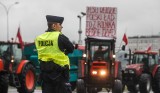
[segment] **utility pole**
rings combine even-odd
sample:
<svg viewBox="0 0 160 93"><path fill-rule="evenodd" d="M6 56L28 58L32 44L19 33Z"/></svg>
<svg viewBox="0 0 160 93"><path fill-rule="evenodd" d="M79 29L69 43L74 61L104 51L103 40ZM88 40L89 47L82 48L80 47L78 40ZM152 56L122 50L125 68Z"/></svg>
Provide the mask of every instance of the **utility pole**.
<svg viewBox="0 0 160 93"><path fill-rule="evenodd" d="M8 7L4 5L4 4L0 2L0 6L1 4L4 8L7 15L7 41L9 41L9 15L8 17L10 9L15 5L19 3L20 2L16 2L12 4Z"/></svg>
<svg viewBox="0 0 160 93"><path fill-rule="evenodd" d="M82 45L81 35L82 33L82 27L81 29L82 22L81 22L83 17L87 14L83 12L80 13L82 14L77 16L79 19L79 32L78 30L79 37L78 44L81 45Z"/></svg>

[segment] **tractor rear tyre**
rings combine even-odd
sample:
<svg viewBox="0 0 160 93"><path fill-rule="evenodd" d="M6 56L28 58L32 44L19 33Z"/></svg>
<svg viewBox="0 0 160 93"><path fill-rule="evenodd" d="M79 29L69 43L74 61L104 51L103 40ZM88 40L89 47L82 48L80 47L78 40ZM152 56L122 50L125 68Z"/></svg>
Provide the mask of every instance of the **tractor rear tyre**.
<svg viewBox="0 0 160 93"><path fill-rule="evenodd" d="M1 74L0 77L0 93L8 93L8 87L9 81L8 74Z"/></svg>
<svg viewBox="0 0 160 93"><path fill-rule="evenodd" d="M152 86L153 88L151 89L155 92L153 93L160 93L160 68L159 68L156 73L155 75L154 82L154 86Z"/></svg>
<svg viewBox="0 0 160 93"><path fill-rule="evenodd" d="M112 93L122 93L122 84L121 80L116 79L114 82L114 85L112 89Z"/></svg>
<svg viewBox="0 0 160 93"><path fill-rule="evenodd" d="M77 93L86 93L86 89L84 84L84 80L82 79L78 79L77 82Z"/></svg>
<svg viewBox="0 0 160 93"><path fill-rule="evenodd" d="M33 93L36 85L36 80L35 69L33 65L29 63L25 65L24 66L22 72L19 76L21 87L20 87L16 90L20 93Z"/></svg>
<svg viewBox="0 0 160 93"><path fill-rule="evenodd" d="M143 74L140 76L140 80L139 87L140 93L150 93L151 89L151 76L148 74Z"/></svg>

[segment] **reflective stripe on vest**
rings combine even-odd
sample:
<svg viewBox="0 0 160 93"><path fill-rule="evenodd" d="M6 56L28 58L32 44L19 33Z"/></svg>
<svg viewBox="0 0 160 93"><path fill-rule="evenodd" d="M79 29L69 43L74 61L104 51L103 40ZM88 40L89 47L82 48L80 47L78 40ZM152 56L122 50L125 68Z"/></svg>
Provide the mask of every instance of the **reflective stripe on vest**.
<svg viewBox="0 0 160 93"><path fill-rule="evenodd" d="M69 65L69 60L68 56L67 56L59 49L58 44L58 37L60 33L61 32L55 31L53 32L45 32L45 33L41 35L36 38L35 43L38 53L38 59L42 60L43 61L52 61L61 66L68 65Z"/></svg>

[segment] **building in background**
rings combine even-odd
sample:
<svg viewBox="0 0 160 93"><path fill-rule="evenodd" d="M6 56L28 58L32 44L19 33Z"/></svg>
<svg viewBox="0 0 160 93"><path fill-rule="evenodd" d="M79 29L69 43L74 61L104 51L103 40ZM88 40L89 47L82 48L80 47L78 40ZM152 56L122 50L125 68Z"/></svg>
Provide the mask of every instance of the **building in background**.
<svg viewBox="0 0 160 93"><path fill-rule="evenodd" d="M136 36L128 37L128 42L129 40L128 45L128 47L132 50L130 51L139 50L145 50L149 47L151 46L151 50L159 52L160 48L160 35L152 35L150 36Z"/></svg>

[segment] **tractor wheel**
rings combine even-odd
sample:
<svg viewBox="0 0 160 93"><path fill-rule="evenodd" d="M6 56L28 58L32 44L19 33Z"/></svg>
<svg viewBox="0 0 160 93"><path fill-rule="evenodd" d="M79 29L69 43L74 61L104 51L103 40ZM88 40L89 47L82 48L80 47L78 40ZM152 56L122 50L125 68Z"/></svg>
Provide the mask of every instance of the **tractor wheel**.
<svg viewBox="0 0 160 93"><path fill-rule="evenodd" d="M71 83L71 87L72 91L74 91L76 87L76 82L69 82Z"/></svg>
<svg viewBox="0 0 160 93"><path fill-rule="evenodd" d="M152 86L153 88L154 93L160 93L160 69L158 69L155 75L154 82L154 86Z"/></svg>
<svg viewBox="0 0 160 93"><path fill-rule="evenodd" d="M26 64L23 68L22 72L19 76L21 87L20 87L16 90L20 93L33 93L36 85L36 80L35 69L32 64Z"/></svg>
<svg viewBox="0 0 160 93"><path fill-rule="evenodd" d="M86 93L86 89L84 84L84 80L82 79L78 79L77 82L77 93Z"/></svg>
<svg viewBox="0 0 160 93"><path fill-rule="evenodd" d="M139 87L140 93L150 93L151 89L151 76L148 74L143 74L140 76L140 80Z"/></svg>
<svg viewBox="0 0 160 93"><path fill-rule="evenodd" d="M0 76L0 93L8 93L8 87L9 81L8 74L3 74L1 75Z"/></svg>
<svg viewBox="0 0 160 93"><path fill-rule="evenodd" d="M122 84L121 80L116 79L114 82L114 85L112 89L112 93L122 93Z"/></svg>

